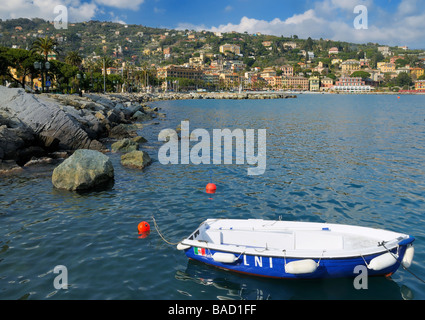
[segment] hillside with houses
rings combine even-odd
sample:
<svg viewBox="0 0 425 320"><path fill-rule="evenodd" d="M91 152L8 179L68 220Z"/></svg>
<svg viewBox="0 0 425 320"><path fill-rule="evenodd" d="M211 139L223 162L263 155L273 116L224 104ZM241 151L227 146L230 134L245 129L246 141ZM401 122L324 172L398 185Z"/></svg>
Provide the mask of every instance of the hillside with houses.
<svg viewBox="0 0 425 320"><path fill-rule="evenodd" d="M161 29L144 26L95 21L69 24L67 29L55 29L53 22L37 19L21 19L0 21L0 61L3 65L0 80L8 86L25 86L29 89L43 90L47 89L64 92L91 91L143 91L162 90L171 91L204 90L212 91L269 90L309 91L318 92L425 92L425 50L411 49L401 44L395 47L376 43L357 44L326 39L301 39L296 35L277 36L231 32L225 33L205 31ZM52 43L52 50L44 55L34 57L28 54L27 60L22 60L26 52L33 52L34 43L38 38ZM35 60L52 64L48 71L33 67Z"/></svg>

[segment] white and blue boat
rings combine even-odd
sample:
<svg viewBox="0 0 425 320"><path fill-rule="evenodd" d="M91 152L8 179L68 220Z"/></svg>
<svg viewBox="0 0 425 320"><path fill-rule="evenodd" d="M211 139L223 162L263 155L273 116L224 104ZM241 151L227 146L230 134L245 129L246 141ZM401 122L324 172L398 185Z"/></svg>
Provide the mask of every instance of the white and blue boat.
<svg viewBox="0 0 425 320"><path fill-rule="evenodd" d="M411 265L414 253L413 242L415 237L397 232L365 227L337 224L306 222L295 222L275 220L247 219L207 219L187 238L181 241L177 246L178 250L183 250L188 258L200 261L213 266L232 271L264 277L302 279L348 277L356 277L359 273L357 265L366 267L368 276L388 276L394 273L402 265L407 268Z"/></svg>

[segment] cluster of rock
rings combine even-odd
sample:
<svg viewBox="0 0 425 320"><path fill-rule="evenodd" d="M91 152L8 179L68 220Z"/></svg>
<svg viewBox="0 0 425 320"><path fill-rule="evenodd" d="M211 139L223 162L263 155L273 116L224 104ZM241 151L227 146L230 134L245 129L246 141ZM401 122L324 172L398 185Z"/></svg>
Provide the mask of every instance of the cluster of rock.
<svg viewBox="0 0 425 320"><path fill-rule="evenodd" d="M188 93L184 92L180 93L174 92L165 92L163 93L139 93L135 94L138 98L140 102L156 101L161 100L172 100L195 99L277 99L296 98L296 95L283 92L218 92L192 92Z"/></svg>
<svg viewBox="0 0 425 320"><path fill-rule="evenodd" d="M139 122L165 116L155 108L151 108L138 102L141 98L129 95L116 96L112 95L86 94L82 97L75 95L61 95L49 94L35 95L27 93L22 89L7 88L0 85L0 173L19 171L22 167L41 162L46 163L55 163L66 158L76 150L81 149L95 150L103 152L108 151L103 142L107 139L122 139L135 137L135 131L141 127Z"/></svg>

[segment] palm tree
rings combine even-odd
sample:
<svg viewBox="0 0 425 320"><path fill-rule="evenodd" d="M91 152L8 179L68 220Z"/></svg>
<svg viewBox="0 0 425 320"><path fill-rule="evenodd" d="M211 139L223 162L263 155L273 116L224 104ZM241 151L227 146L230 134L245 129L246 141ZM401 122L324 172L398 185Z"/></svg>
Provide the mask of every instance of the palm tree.
<svg viewBox="0 0 425 320"><path fill-rule="evenodd" d="M58 42L54 39L52 39L47 36L44 38L38 38L34 41L32 45L31 52L41 54L44 58L44 62L46 77L47 79L47 73L48 65L45 64L48 62L48 57L49 53L53 52L58 54L59 53L59 49L57 48ZM44 76L43 72L41 72L42 78L42 92L44 92Z"/></svg>
<svg viewBox="0 0 425 320"><path fill-rule="evenodd" d="M77 51L70 51L67 55L65 59L65 62L71 65L78 67L80 66L82 62L82 58Z"/></svg>
<svg viewBox="0 0 425 320"><path fill-rule="evenodd" d="M54 39L52 39L47 36L44 38L37 38L32 45L32 47L31 51L43 55L45 59L45 61L48 61L48 54L52 52L58 54L60 50L57 48L58 44L58 42Z"/></svg>
<svg viewBox="0 0 425 320"><path fill-rule="evenodd" d="M105 56L104 55L101 59L97 60L97 68L101 70L103 70L103 68L108 69L106 68L113 67L114 63L114 60L112 58Z"/></svg>
<svg viewBox="0 0 425 320"><path fill-rule="evenodd" d="M107 68L112 67L113 67L114 63L114 62L110 57L104 56L102 58L98 60L96 64L96 68L99 70L100 69L103 74L104 82L104 86L103 84L104 90L104 94L106 91L106 80Z"/></svg>

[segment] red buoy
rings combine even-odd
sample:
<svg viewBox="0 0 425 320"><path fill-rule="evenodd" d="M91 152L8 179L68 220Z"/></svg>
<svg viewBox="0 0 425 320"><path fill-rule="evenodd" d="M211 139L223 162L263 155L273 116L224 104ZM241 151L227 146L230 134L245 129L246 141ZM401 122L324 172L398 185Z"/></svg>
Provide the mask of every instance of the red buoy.
<svg viewBox="0 0 425 320"><path fill-rule="evenodd" d="M145 222L147 221L142 221L142 223L141 221L137 227L138 231L139 229L139 234L145 234L150 232L151 231L151 227L150 227L149 223Z"/></svg>
<svg viewBox="0 0 425 320"><path fill-rule="evenodd" d="M208 183L206 187L206 192L210 194L214 194L216 191L216 185L212 183Z"/></svg>

